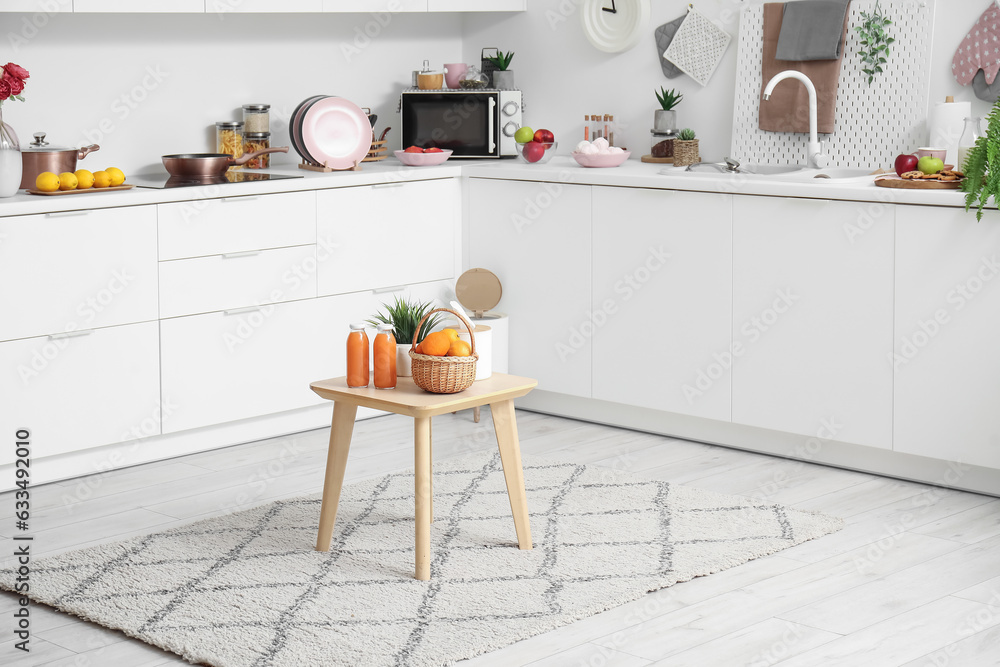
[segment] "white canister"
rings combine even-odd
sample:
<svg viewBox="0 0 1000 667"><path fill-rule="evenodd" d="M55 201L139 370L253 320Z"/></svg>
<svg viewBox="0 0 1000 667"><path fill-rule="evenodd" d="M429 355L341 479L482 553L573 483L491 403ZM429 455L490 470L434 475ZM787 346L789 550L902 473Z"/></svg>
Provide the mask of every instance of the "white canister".
<svg viewBox="0 0 1000 667"><path fill-rule="evenodd" d="M474 331L475 337L476 352L479 356L476 366L476 375L475 380L483 380L491 377L493 370L493 332L490 326L476 324ZM470 343L470 337L468 331L463 327L458 330L460 339Z"/></svg>
<svg viewBox="0 0 1000 667"><path fill-rule="evenodd" d="M491 370L500 373L508 373L508 356L509 320L507 314L491 311L487 311L482 318L470 318L474 324L488 326L491 330Z"/></svg>

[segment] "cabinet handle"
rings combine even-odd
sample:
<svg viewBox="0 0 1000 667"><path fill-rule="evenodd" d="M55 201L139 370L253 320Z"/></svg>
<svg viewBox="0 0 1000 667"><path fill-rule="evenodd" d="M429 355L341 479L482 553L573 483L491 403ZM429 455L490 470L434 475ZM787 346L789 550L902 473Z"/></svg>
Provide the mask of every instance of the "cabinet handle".
<svg viewBox="0 0 1000 667"><path fill-rule="evenodd" d="M220 255L224 259L232 259L237 258L254 256L259 255L261 251L257 250L250 251L246 251L230 253L224 253Z"/></svg>
<svg viewBox="0 0 1000 667"><path fill-rule="evenodd" d="M60 333L52 334L47 337L51 340L64 339L68 338L86 336L92 334L94 330L82 330L80 331L71 331Z"/></svg>
<svg viewBox="0 0 1000 667"><path fill-rule="evenodd" d="M390 188L401 187L405 184L401 182L392 182L388 183L373 184L371 189L383 189Z"/></svg>
<svg viewBox="0 0 1000 667"><path fill-rule="evenodd" d="M236 315L251 312L260 311L263 309L258 306L250 306L246 307L223 311L223 315L226 316Z"/></svg>
<svg viewBox="0 0 1000 667"><path fill-rule="evenodd" d="M50 218L65 217L87 215L91 212L88 210L77 210L75 211L66 211L45 213L46 217Z"/></svg>
<svg viewBox="0 0 1000 667"><path fill-rule="evenodd" d="M258 195L256 196L245 196L227 197L221 198L221 202L230 202L247 201L251 201L259 199L261 197Z"/></svg>
<svg viewBox="0 0 1000 667"><path fill-rule="evenodd" d="M373 288L372 293L375 294L380 294L384 293L401 291L405 289L404 284L399 286L386 287L374 289Z"/></svg>

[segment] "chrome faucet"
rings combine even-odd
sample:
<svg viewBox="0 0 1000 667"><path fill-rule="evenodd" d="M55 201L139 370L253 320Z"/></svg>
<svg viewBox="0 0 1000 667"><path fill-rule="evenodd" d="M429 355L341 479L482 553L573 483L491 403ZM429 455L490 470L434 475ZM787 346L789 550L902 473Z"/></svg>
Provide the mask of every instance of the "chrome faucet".
<svg viewBox="0 0 1000 667"><path fill-rule="evenodd" d="M768 101L776 85L786 78L793 78L801 81L807 90L809 101L809 124L810 132L807 156L807 165L811 168L825 168L829 162L829 157L826 153L826 142L820 143L817 130L818 123L817 96L815 87L811 80L803 73L792 70L785 70L775 75L766 85L763 96L763 101Z"/></svg>

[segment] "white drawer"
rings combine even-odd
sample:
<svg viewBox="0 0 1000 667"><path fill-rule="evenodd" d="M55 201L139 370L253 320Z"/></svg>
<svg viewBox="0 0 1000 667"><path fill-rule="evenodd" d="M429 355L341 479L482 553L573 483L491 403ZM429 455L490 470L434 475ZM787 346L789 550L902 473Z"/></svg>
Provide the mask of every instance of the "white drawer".
<svg viewBox="0 0 1000 667"><path fill-rule="evenodd" d="M293 247L258 251L253 250L205 257L160 262L160 316L164 318L316 297L316 265L314 244Z"/></svg>
<svg viewBox="0 0 1000 667"><path fill-rule="evenodd" d="M318 287L320 296L454 278L456 261L455 240L459 235L460 201L461 193L458 179L435 180L342 188L317 192L318 223L317 258L319 262Z"/></svg>
<svg viewBox="0 0 1000 667"><path fill-rule="evenodd" d="M316 193L303 192L190 201L158 205L159 259L164 260L195 257L243 251L313 244L316 238Z"/></svg>
<svg viewBox="0 0 1000 667"><path fill-rule="evenodd" d="M156 212L154 206L137 206L0 218L0 336L1 341L157 319Z"/></svg>
<svg viewBox="0 0 1000 667"><path fill-rule="evenodd" d="M32 435L33 457L40 458L159 434L161 417L160 403L158 326L156 321L75 333L71 336L37 337L0 343L0 433L12 434L19 428L29 429ZM5 447L0 450L0 465L13 461L14 448Z"/></svg>

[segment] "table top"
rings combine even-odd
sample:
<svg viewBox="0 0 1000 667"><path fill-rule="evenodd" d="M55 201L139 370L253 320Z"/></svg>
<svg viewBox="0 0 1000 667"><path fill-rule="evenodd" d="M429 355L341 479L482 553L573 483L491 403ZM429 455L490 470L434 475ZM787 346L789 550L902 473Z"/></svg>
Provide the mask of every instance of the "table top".
<svg viewBox="0 0 1000 667"><path fill-rule="evenodd" d="M364 388L347 388L346 377L334 378L311 383L312 390L323 398L415 417L428 417L520 397L530 392L537 384L537 380L494 372L489 378L474 382L471 387L460 392L451 394L437 394L424 391L415 385L411 377L399 377L395 389L377 389L372 386Z"/></svg>

